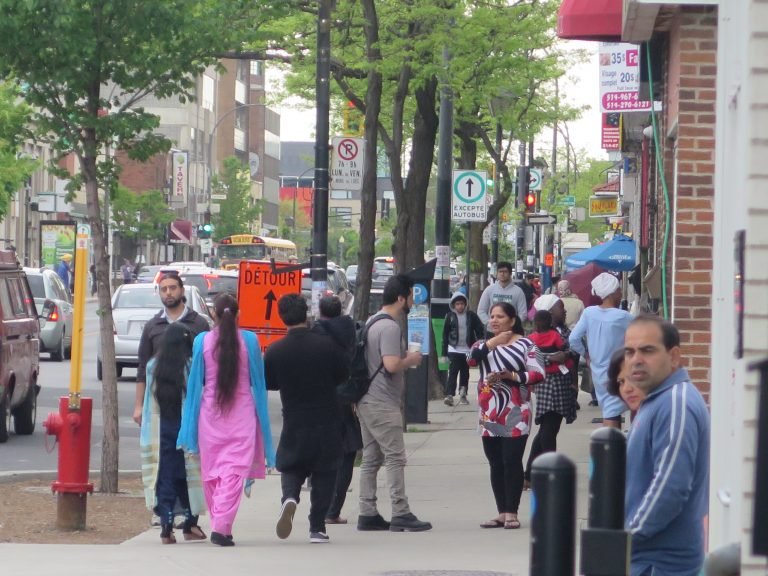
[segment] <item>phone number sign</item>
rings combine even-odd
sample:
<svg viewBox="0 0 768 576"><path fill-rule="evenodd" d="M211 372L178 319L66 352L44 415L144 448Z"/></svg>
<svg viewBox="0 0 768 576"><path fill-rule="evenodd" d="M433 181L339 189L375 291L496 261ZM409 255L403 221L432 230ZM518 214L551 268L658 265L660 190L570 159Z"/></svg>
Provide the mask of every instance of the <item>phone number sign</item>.
<svg viewBox="0 0 768 576"><path fill-rule="evenodd" d="M600 86L600 99L601 111L605 113L628 111L650 111L652 102L640 100L638 96L640 81L640 54L638 45L623 43L601 43L599 51Z"/></svg>

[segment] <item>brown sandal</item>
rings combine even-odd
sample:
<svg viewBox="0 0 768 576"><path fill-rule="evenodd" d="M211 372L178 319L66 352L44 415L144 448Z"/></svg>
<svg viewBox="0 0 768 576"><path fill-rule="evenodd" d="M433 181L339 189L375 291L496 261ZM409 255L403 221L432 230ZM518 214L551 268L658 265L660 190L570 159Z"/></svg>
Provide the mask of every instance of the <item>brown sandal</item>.
<svg viewBox="0 0 768 576"><path fill-rule="evenodd" d="M172 531L169 536L161 536L161 540L162 544L175 544L177 541Z"/></svg>
<svg viewBox="0 0 768 576"><path fill-rule="evenodd" d="M192 526L188 528L190 529L184 531L183 533L185 541L198 541L205 540L207 537L203 530L197 525Z"/></svg>
<svg viewBox="0 0 768 576"><path fill-rule="evenodd" d="M504 529L520 529L521 525L518 519L513 519L515 520L506 520L503 524Z"/></svg>
<svg viewBox="0 0 768 576"><path fill-rule="evenodd" d="M487 521L480 524L480 527L486 529L497 528L501 528L505 527L505 522L499 519L493 519Z"/></svg>

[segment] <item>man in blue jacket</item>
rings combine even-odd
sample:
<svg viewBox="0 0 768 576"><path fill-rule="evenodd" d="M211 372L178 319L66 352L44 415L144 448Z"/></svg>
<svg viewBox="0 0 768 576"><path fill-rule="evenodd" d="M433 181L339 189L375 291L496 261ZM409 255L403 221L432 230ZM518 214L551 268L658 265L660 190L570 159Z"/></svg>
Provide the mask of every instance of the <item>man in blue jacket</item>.
<svg viewBox="0 0 768 576"><path fill-rule="evenodd" d="M630 382L647 394L633 422L627 449L626 527L632 534L631 576L697 576L704 560L704 520L708 507L710 425L708 411L702 396L691 382L687 372L681 365L680 336L675 326L655 316L640 316L631 322L625 334L625 366Z"/></svg>

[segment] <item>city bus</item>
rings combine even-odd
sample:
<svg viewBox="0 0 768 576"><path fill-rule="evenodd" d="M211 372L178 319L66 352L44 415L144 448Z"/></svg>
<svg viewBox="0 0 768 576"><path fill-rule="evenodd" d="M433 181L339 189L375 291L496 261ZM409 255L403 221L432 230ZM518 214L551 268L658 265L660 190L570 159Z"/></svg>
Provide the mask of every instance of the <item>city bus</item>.
<svg viewBox="0 0 768 576"><path fill-rule="evenodd" d="M238 269L241 261L246 260L268 260L272 258L279 262L287 262L291 258L295 258L297 254L296 246L294 242L280 238L264 237L251 234L237 234L221 238L217 243L216 254L218 261L218 266L223 269Z"/></svg>

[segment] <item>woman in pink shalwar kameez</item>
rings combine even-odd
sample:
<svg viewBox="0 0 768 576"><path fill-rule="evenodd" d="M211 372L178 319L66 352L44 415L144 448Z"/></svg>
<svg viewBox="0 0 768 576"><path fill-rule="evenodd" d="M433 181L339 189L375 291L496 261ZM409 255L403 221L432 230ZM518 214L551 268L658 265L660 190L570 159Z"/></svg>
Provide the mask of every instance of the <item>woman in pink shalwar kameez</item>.
<svg viewBox="0 0 768 576"><path fill-rule="evenodd" d="M265 453L271 466L274 458L266 404L266 392L260 348L254 334L237 329L238 303L230 294L221 294L215 300L216 327L210 332L202 334L195 341L187 395L191 402L185 402L182 426L178 443L188 451L195 452L195 442L199 447L203 491L211 520L211 542L221 546L233 546L232 529L246 481L252 478L265 478Z"/></svg>

